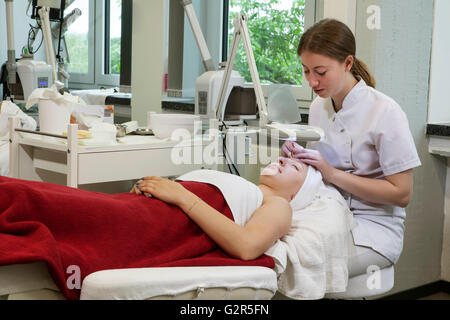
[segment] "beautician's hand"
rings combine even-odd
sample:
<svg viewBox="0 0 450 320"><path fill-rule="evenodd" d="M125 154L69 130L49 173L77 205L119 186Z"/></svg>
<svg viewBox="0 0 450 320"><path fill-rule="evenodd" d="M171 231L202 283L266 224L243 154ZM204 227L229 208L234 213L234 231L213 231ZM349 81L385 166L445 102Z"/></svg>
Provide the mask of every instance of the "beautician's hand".
<svg viewBox="0 0 450 320"><path fill-rule="evenodd" d="M337 169L330 165L327 161L321 154L319 151L315 150L307 149L303 148L301 151L296 154L296 158L306 164L310 165L314 167L321 172L322 176L324 180L330 182L331 178L337 171Z"/></svg>
<svg viewBox="0 0 450 320"><path fill-rule="evenodd" d="M304 148L293 141L287 141L283 144L282 149L282 156L288 158L298 158L298 156L297 156Z"/></svg>
<svg viewBox="0 0 450 320"><path fill-rule="evenodd" d="M154 197L163 201L170 204L176 205L181 207L183 205L187 202L190 202L197 197L193 193L186 189L179 183L164 178L152 176L153 177L146 177L138 182L137 188L143 193L147 193Z"/></svg>

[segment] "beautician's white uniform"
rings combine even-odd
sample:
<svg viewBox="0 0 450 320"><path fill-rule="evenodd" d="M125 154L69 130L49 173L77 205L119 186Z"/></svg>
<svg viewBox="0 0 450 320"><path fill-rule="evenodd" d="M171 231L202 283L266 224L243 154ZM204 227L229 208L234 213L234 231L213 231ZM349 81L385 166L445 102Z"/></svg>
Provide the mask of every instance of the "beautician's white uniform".
<svg viewBox="0 0 450 320"><path fill-rule="evenodd" d="M19 117L20 121L20 127L24 129L31 130L35 130L37 126L36 121L31 117L22 112L18 106L13 103L9 101L1 101L0 118L0 176L9 176L9 117Z"/></svg>
<svg viewBox="0 0 450 320"><path fill-rule="evenodd" d="M386 176L396 174L421 165L406 116L399 105L392 99L371 87L361 80L344 99L342 109L336 113L333 106L331 98L316 98L311 105L309 116L309 125L321 127L325 133L323 141L308 143L308 148L318 150L327 161L335 168L363 177L380 179ZM405 209L396 206L375 204L344 191L340 190L346 200L356 219L357 225L352 231L354 243L357 247L352 249L357 251L354 255L363 254L361 246L371 248L395 264L398 260L403 248L404 222L406 216ZM351 260L348 267L351 269Z"/></svg>

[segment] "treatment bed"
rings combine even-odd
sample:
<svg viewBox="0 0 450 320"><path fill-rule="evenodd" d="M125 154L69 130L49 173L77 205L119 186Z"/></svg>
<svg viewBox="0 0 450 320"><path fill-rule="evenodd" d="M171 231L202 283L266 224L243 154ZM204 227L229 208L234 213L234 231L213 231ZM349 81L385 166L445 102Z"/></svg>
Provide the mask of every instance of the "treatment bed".
<svg viewBox="0 0 450 320"><path fill-rule="evenodd" d="M265 300L270 299L275 295L277 288L277 280L275 271L265 267L185 267L163 268L148 268L113 270L107 270L94 273L84 279L81 290L81 300L130 300L177 299L188 300L195 299L218 300L224 299L235 300ZM34 264L14 265L0 267L0 298L12 300L57 300L64 299L50 276L44 263L32 263Z"/></svg>
<svg viewBox="0 0 450 320"><path fill-rule="evenodd" d="M277 294L277 276L273 270L265 267L196 267L150 268L107 270L94 273L84 279L81 289L81 300L155 300L159 299L172 300L253 300L286 299L281 294ZM0 299L17 300L64 300L63 295L59 292L44 263L4 266L0 267ZM379 279L379 286L369 286L371 274L364 274L350 278L346 292L341 293L327 294L324 298L333 299L359 299L384 294L392 289L394 282L394 266L380 270Z"/></svg>

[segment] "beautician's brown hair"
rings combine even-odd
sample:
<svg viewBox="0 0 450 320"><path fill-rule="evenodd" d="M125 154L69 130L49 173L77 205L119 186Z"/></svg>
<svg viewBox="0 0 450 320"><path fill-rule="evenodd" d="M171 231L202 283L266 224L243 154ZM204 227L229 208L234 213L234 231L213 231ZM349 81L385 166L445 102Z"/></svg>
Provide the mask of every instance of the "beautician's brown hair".
<svg viewBox="0 0 450 320"><path fill-rule="evenodd" d="M375 88L376 83L374 78L371 74L366 64L360 60L356 58L356 43L355 38L351 30L343 23L334 19L324 19L315 24L306 31L301 38L297 51L298 55L301 56L302 52L307 51L318 54L324 55L343 63L348 56L354 56L354 61L351 71L354 77L358 80L363 79L367 85Z"/></svg>

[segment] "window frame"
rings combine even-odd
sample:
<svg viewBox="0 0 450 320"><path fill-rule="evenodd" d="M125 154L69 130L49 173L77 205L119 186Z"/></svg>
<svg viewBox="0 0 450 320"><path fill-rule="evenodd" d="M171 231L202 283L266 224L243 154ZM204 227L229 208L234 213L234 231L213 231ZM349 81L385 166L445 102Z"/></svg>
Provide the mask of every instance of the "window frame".
<svg viewBox="0 0 450 320"><path fill-rule="evenodd" d="M105 39L106 31L105 6L106 0L89 0L89 30L88 35L89 69L89 73L70 73L69 83L69 87L75 89L80 89L105 86L110 87L118 87L120 84L120 74L105 74Z"/></svg>
<svg viewBox="0 0 450 320"><path fill-rule="evenodd" d="M309 103L313 100L314 96L313 90L308 85L304 77L302 85L292 85L293 91L298 103L299 103L299 107L307 107ZM228 58L228 28L229 0L223 0L223 13L222 36L222 61L226 61ZM317 21L318 15L319 10L317 0L305 0L305 24L304 26L305 30L311 26ZM270 84L261 84L263 92L265 98L268 98ZM254 84L251 82L247 82L246 85L251 86Z"/></svg>
<svg viewBox="0 0 450 320"><path fill-rule="evenodd" d="M95 61L95 29L93 30L91 26L95 25L95 1L89 0L89 20L88 43L88 73L80 73L70 72L69 85L74 84L91 84L91 85L95 83L95 75L94 71ZM70 50L68 53L70 58Z"/></svg>
<svg viewBox="0 0 450 320"><path fill-rule="evenodd" d="M106 20L106 1L112 1L110 0L96 0L96 26L95 24L96 33L97 45L95 49L96 53L95 58L95 75L96 83L102 85L115 86L119 86L120 82L120 74L104 74L107 54L106 53L106 36L109 31L106 27L106 22L110 21L110 17Z"/></svg>

